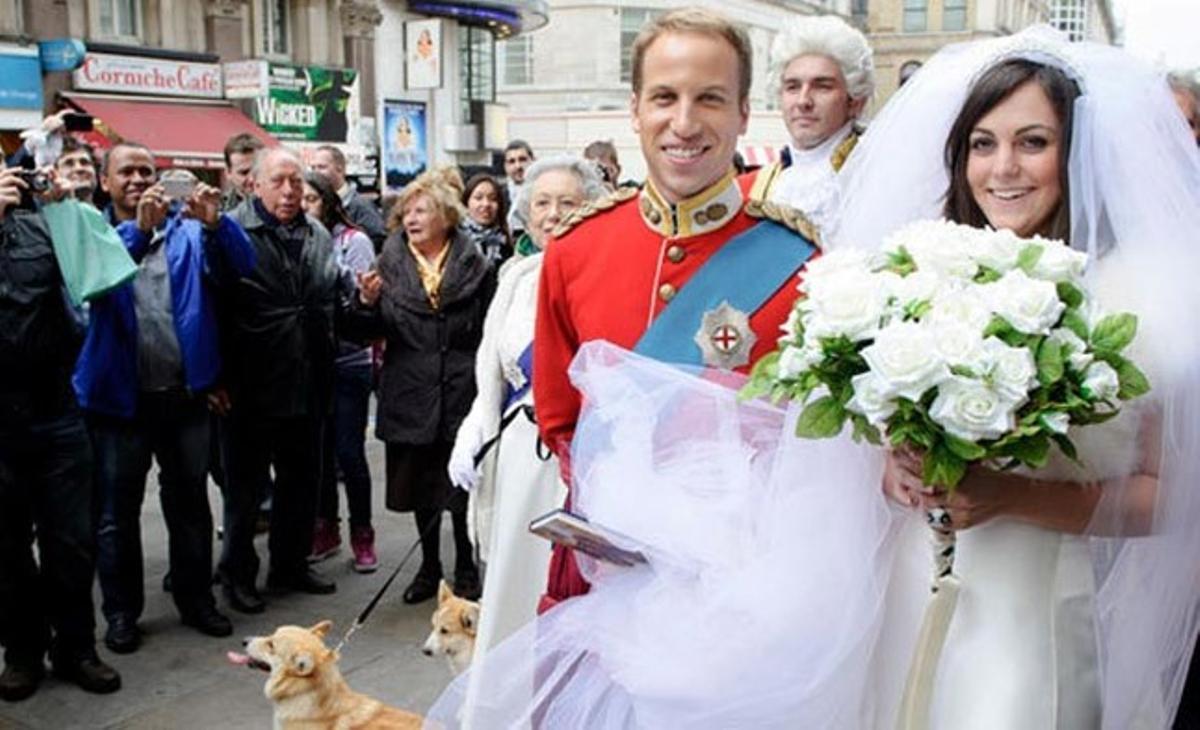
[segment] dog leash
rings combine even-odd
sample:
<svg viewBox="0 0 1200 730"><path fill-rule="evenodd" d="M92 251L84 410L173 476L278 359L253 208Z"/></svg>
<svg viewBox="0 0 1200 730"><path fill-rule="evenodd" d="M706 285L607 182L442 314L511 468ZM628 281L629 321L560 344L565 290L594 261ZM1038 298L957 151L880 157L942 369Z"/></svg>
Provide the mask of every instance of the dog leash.
<svg viewBox="0 0 1200 730"><path fill-rule="evenodd" d="M363 626L370 615L396 578L414 554L425 538L435 529L440 529L442 519L437 519L430 524L418 537L410 547L396 567L355 620L348 628L334 649L335 652L339 652L357 630ZM449 498L436 510L439 517L449 503Z"/></svg>
<svg viewBox="0 0 1200 730"><path fill-rule="evenodd" d="M334 652L340 652L356 631L361 628L401 571L415 553L423 540L432 529L440 529L441 519L435 521L421 533L405 554L399 563L352 624L348 628L335 647ZM533 407L529 405L523 405L508 413L502 420L497 434L486 442L474 458L474 464L477 468L490 449L496 446L505 430L517 416L524 415L533 424L537 424ZM535 449L537 457L546 462L552 455L548 447L545 447L539 436ZM449 503L449 497L436 512L440 515Z"/></svg>

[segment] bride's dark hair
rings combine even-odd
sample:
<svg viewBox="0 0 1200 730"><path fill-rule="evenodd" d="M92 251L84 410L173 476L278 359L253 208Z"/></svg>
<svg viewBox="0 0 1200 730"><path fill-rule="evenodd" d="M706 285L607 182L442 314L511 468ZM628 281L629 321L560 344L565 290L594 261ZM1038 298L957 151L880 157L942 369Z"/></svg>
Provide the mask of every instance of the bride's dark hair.
<svg viewBox="0 0 1200 730"><path fill-rule="evenodd" d="M1074 101L1080 94L1078 86L1062 70L1026 59L1012 59L997 64L982 74L974 84L950 131L944 150L944 159L950 181L942 214L950 220L982 228L988 225L988 220L974 199L966 175L971 133L981 118L1006 99L1021 85L1031 80L1035 81L1047 96L1057 116L1061 130L1059 150L1059 176L1063 197L1044 234L1070 243L1070 218L1068 165L1071 143Z"/></svg>

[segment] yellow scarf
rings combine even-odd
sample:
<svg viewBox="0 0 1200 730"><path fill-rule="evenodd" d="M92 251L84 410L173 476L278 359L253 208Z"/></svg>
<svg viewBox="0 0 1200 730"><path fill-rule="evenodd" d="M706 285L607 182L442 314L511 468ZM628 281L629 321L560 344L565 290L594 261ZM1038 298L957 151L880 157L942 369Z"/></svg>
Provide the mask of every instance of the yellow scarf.
<svg viewBox="0 0 1200 730"><path fill-rule="evenodd" d="M437 310L439 305L440 288L450 247L449 241L445 245L432 263L410 242L408 247L416 262L421 282L433 310Z"/></svg>

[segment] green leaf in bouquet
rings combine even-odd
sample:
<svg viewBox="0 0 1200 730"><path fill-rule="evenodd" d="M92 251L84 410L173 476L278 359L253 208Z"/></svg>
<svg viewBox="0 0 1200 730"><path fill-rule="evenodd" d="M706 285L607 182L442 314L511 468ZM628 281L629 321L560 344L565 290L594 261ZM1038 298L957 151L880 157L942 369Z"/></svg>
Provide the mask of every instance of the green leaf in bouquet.
<svg viewBox="0 0 1200 730"><path fill-rule="evenodd" d="M932 307L932 303L927 300L917 300L908 303L905 307L902 319L905 321L919 320L931 311Z"/></svg>
<svg viewBox="0 0 1200 730"><path fill-rule="evenodd" d="M1078 458L1076 449L1072 441L1065 434L1054 434L1050 437L1059 448L1060 451L1070 460L1083 467L1083 465Z"/></svg>
<svg viewBox="0 0 1200 730"><path fill-rule="evenodd" d="M1129 400L1144 395L1150 391L1151 385L1147 377L1132 361L1122 358L1122 362L1116 367L1119 383L1118 398L1122 400Z"/></svg>
<svg viewBox="0 0 1200 730"><path fill-rule="evenodd" d="M1060 342L1046 338L1037 346L1036 357L1037 377L1041 384L1048 387L1061 380L1064 374L1065 360Z"/></svg>
<svg viewBox="0 0 1200 730"><path fill-rule="evenodd" d="M926 451L922 464L923 482L927 485L944 487L948 490L953 490L966 474L967 462L958 456L943 442L939 441L933 448Z"/></svg>
<svg viewBox="0 0 1200 730"><path fill-rule="evenodd" d="M1137 317L1129 313L1122 313L1104 317L1096 326L1091 334L1091 346L1098 353L1120 353L1134 338L1137 328Z"/></svg>
<svg viewBox="0 0 1200 730"><path fill-rule="evenodd" d="M884 269L905 277L916 270L916 264L910 253L904 246L900 246L897 250L888 254L887 259L887 264Z"/></svg>
<svg viewBox="0 0 1200 730"><path fill-rule="evenodd" d="M1014 347L1025 347L1029 341L1030 337L1018 331L1006 320L998 315L994 315L992 319L985 328L982 335L985 339L992 336L997 337L1008 345Z"/></svg>
<svg viewBox="0 0 1200 730"><path fill-rule="evenodd" d="M796 424L796 433L797 437L817 439L834 437L839 434L846 418L847 414L842 404L832 396L825 396L808 404L801 413Z"/></svg>
<svg viewBox="0 0 1200 730"><path fill-rule="evenodd" d="M1069 282L1061 282L1056 285L1057 292L1059 299L1065 303L1068 309L1077 309L1082 306L1084 299L1084 294L1080 289Z"/></svg>
<svg viewBox="0 0 1200 730"><path fill-rule="evenodd" d="M1045 465L1049 454L1050 440L1044 433L1022 437L1012 442L1005 450L1007 454L1015 458L1025 465L1032 468L1040 468Z"/></svg>
<svg viewBox="0 0 1200 730"><path fill-rule="evenodd" d="M1086 343L1089 338L1089 334L1086 322L1078 310L1069 308L1065 311L1061 321L1061 326L1069 330L1079 337ZM1071 286L1067 283L1066 286Z"/></svg>
<svg viewBox="0 0 1200 730"><path fill-rule="evenodd" d="M942 436L946 446L953 454L966 461L975 461L984 458L988 452L986 448L974 442L961 438L949 433L947 433Z"/></svg>
<svg viewBox="0 0 1200 730"><path fill-rule="evenodd" d="M1089 412L1079 414L1072 416L1072 423L1080 425L1094 425L1104 423L1119 415L1120 409L1113 409L1104 411L1096 410Z"/></svg>
<svg viewBox="0 0 1200 730"><path fill-rule="evenodd" d="M860 414L855 413L851 413L850 418L853 428L852 438L857 442L861 442L864 438L873 445L880 446L882 442L880 431L868 421L866 417Z"/></svg>
<svg viewBox="0 0 1200 730"><path fill-rule="evenodd" d="M1034 270L1043 253L1042 246L1035 244L1030 244L1021 250L1018 256L1016 266L1027 274L1032 276Z"/></svg>
<svg viewBox="0 0 1200 730"><path fill-rule="evenodd" d="M746 401L761 397L770 393L774 390L777 383L778 363L781 354L778 349L764 356L752 368L749 379L738 392L738 400Z"/></svg>
<svg viewBox="0 0 1200 730"><path fill-rule="evenodd" d="M1001 279L1002 275L997 269L981 265L973 280L975 283L982 284L991 283Z"/></svg>
<svg viewBox="0 0 1200 730"><path fill-rule="evenodd" d="M963 365L952 365L949 369L952 374L967 378L974 379L979 377L977 373L970 367Z"/></svg>
<svg viewBox="0 0 1200 730"><path fill-rule="evenodd" d="M998 315L993 315L992 319L988 322L981 336L985 339L992 336L1000 336L1006 333L1015 331L1013 327L1002 317Z"/></svg>

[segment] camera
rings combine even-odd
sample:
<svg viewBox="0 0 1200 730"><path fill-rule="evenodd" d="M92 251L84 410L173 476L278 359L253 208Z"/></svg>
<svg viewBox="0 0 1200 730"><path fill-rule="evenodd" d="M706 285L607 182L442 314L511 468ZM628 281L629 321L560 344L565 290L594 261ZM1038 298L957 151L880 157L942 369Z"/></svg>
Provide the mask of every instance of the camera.
<svg viewBox="0 0 1200 730"><path fill-rule="evenodd" d="M29 186L22 191L21 199L16 207L21 209L30 210L35 210L35 196L51 190L51 182L45 173L35 170L19 170L17 176Z"/></svg>
<svg viewBox="0 0 1200 730"><path fill-rule="evenodd" d="M46 174L36 170L21 170L17 175L29 186L29 190L33 193L43 193L51 189L51 184Z"/></svg>

